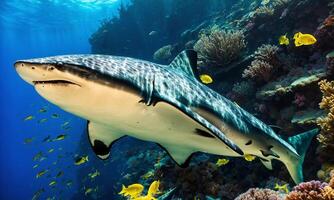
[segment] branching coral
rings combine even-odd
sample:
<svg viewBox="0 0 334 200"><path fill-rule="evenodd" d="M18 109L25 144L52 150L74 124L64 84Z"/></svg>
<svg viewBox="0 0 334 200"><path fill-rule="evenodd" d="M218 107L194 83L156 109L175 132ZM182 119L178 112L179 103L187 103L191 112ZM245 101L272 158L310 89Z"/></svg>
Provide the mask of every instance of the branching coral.
<svg viewBox="0 0 334 200"><path fill-rule="evenodd" d="M324 182L317 181L313 181L301 183L299 185L295 186L292 192L290 192L286 198L286 200L333 200L334 198L334 171L332 171L331 174L331 179L329 183L330 184L328 184Z"/></svg>
<svg viewBox="0 0 334 200"><path fill-rule="evenodd" d="M238 196L235 200L283 200L283 199L278 192L269 189L251 188L246 192Z"/></svg>
<svg viewBox="0 0 334 200"><path fill-rule="evenodd" d="M262 6L258 8L254 11L254 15L253 16L255 19L260 18L264 18L268 16L272 16L273 15L275 10L272 8L268 6Z"/></svg>
<svg viewBox="0 0 334 200"><path fill-rule="evenodd" d="M199 54L199 59L204 65L211 66L218 66L220 67L229 64L235 60L239 58L242 51L246 46L245 37L243 31L228 31L222 30L215 25L206 32L201 33L199 39L194 46L194 48Z"/></svg>
<svg viewBox="0 0 334 200"><path fill-rule="evenodd" d="M255 79L255 80L268 82L270 80L278 65L278 59L277 57L278 47L273 45L262 45L255 51L254 56L255 59L247 69L245 69L242 75L244 78L248 78Z"/></svg>
<svg viewBox="0 0 334 200"><path fill-rule="evenodd" d="M321 133L318 137L318 139L325 151L329 150L334 151L334 81L328 82L327 80L323 80L319 82L320 89L323 95L322 101L319 105L321 109L324 109L328 113L326 117L320 118L317 122L318 124L321 128Z"/></svg>
<svg viewBox="0 0 334 200"><path fill-rule="evenodd" d="M323 183L319 181L312 181L308 182L305 182L298 185L294 187L293 191L290 192L286 198L286 200L324 200L323 189L328 185L327 183Z"/></svg>

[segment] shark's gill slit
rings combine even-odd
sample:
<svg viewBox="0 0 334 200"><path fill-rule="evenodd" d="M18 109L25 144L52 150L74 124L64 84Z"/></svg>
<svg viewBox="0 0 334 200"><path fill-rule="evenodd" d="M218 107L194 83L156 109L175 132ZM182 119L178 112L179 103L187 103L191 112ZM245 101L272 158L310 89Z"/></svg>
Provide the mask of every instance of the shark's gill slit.
<svg viewBox="0 0 334 200"><path fill-rule="evenodd" d="M195 134L196 132L196 134L201 136L210 138L214 138L215 137L211 135L211 134L204 130L196 128L194 131Z"/></svg>

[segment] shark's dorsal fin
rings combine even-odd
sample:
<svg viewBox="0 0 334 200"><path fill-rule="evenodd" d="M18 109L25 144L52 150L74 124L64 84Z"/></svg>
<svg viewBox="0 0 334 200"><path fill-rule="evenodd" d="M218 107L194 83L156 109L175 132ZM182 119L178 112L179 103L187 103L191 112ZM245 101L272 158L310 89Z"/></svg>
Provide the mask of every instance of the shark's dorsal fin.
<svg viewBox="0 0 334 200"><path fill-rule="evenodd" d="M183 72L189 76L194 78L197 79L198 79L199 75L198 76L197 61L197 52L193 50L184 50L172 61L168 67L178 70L182 71Z"/></svg>
<svg viewBox="0 0 334 200"><path fill-rule="evenodd" d="M101 124L100 124L93 122L88 121L87 126L87 131L89 140L93 150L97 156L101 159L105 160L106 159L110 156L110 150L113 144L122 137L125 135L117 133L116 133L109 128Z"/></svg>

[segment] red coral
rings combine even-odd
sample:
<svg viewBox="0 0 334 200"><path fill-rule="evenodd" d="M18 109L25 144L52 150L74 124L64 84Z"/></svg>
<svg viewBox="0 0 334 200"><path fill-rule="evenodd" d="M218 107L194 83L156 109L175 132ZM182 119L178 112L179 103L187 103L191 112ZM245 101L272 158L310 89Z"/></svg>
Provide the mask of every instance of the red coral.
<svg viewBox="0 0 334 200"><path fill-rule="evenodd" d="M312 181L308 182L300 183L299 185L295 186L292 192L290 192L286 198L286 200L328 200L324 197L323 193L323 189L328 185L327 183L323 183L319 181Z"/></svg>

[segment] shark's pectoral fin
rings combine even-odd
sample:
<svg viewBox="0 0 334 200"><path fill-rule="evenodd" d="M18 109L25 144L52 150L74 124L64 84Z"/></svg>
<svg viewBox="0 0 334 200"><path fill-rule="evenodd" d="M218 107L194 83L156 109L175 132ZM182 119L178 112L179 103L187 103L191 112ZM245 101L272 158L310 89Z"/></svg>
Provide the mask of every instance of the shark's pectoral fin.
<svg viewBox="0 0 334 200"><path fill-rule="evenodd" d="M110 155L110 150L113 144L119 139L125 135L117 133L114 132L104 125L93 122L88 121L87 126L87 131L89 139L90 142L93 150L97 156L101 159L107 159Z"/></svg>
<svg viewBox="0 0 334 200"><path fill-rule="evenodd" d="M271 160L264 159L260 159L260 160L265 167L270 170L272 170L273 169L272 162Z"/></svg>
<svg viewBox="0 0 334 200"><path fill-rule="evenodd" d="M188 167L192 156L194 152L194 151L186 149L181 147L171 146L164 144L158 144L159 146L167 152L172 160L179 166L183 168L184 168Z"/></svg>
<svg viewBox="0 0 334 200"><path fill-rule="evenodd" d="M190 77L194 78L198 80L199 78L197 66L197 52L193 50L184 50L172 61L168 67L171 68L181 71L186 74Z"/></svg>

